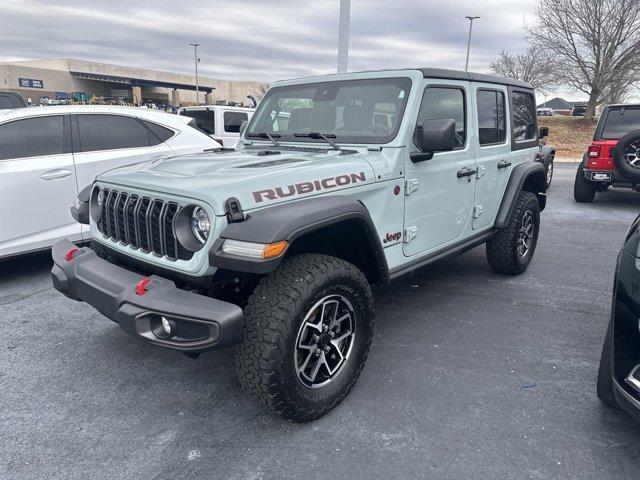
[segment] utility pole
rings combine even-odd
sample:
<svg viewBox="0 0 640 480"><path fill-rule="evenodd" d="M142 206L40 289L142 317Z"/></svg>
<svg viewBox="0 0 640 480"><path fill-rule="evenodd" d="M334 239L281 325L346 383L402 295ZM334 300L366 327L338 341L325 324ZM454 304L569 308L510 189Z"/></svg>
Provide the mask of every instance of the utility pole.
<svg viewBox="0 0 640 480"><path fill-rule="evenodd" d="M346 73L348 68L348 55L349 41L350 19L350 0L340 0L339 36L338 41L338 52L337 73Z"/></svg>
<svg viewBox="0 0 640 480"><path fill-rule="evenodd" d="M465 71L468 71L469 58L471 41L471 36L472 32L473 20L481 18L478 16L466 16L465 18L469 20L470 21L469 28L468 38L467 51L466 56Z"/></svg>
<svg viewBox="0 0 640 480"><path fill-rule="evenodd" d="M197 49L200 44L198 43L191 43L190 45L194 47L194 57L195 67L196 89L196 105L199 105L199 88L198 71L198 67L199 59L197 53Z"/></svg>

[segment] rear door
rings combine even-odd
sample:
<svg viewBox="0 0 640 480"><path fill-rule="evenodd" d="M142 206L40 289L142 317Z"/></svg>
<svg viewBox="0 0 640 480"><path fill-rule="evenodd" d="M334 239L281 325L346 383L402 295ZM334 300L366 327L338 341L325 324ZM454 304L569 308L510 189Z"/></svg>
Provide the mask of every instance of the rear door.
<svg viewBox="0 0 640 480"><path fill-rule="evenodd" d="M78 194L70 137L70 117L66 115L44 115L35 117L6 121L0 125L0 257L49 247L57 240L65 237L74 240L81 238L81 226L72 219L69 209Z"/></svg>
<svg viewBox="0 0 640 480"><path fill-rule="evenodd" d="M163 155L174 153L142 120L130 116L109 114L77 114L72 117L73 131L74 158L78 184L80 190L93 182L98 175L114 168L150 160ZM88 230L88 226L83 226L83 232Z"/></svg>
<svg viewBox="0 0 640 480"><path fill-rule="evenodd" d="M513 167L511 159L510 131L508 125L507 103L508 91L506 86L475 83L472 86L473 92L472 99L477 120L477 136L473 137L476 144L476 157L478 169L474 210L473 229L479 230L492 225L496 216Z"/></svg>

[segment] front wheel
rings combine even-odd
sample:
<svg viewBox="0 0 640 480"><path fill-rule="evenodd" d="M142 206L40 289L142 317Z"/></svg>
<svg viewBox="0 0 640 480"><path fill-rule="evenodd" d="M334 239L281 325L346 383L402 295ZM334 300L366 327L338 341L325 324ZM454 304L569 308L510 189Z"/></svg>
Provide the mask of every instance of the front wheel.
<svg viewBox="0 0 640 480"><path fill-rule="evenodd" d="M353 265L340 259L323 255L313 254L294 256L284 260L277 270L263 278L249 299L246 307L242 338L236 354L236 367L240 382L244 389L281 415L292 421L303 422L314 420L324 415L342 401L356 382L365 363L373 333L373 296L365 276Z"/></svg>
<svg viewBox="0 0 640 480"><path fill-rule="evenodd" d="M540 218L540 210L538 200L535 194L525 191L521 191L517 199L506 227L500 230L493 239L486 243L486 255L490 266L495 272L511 275L518 275L526 270L533 256L537 243Z"/></svg>

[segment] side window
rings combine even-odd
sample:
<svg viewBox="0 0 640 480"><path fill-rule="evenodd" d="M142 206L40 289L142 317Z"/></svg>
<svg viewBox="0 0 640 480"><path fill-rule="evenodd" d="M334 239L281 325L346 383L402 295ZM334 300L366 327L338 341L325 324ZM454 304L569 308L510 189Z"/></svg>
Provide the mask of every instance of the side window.
<svg viewBox="0 0 640 480"><path fill-rule="evenodd" d="M80 138L81 149L85 152L118 149L142 147L146 147L150 146L150 133L148 129L135 118L116 115L105 115L99 114L91 115L87 114L77 115Z"/></svg>
<svg viewBox="0 0 640 480"><path fill-rule="evenodd" d="M456 148L459 149L464 147L466 140L465 111L465 102L464 93L462 89L451 87L427 87L424 92L422 102L418 116L417 124L421 124L428 119L452 119L455 121L456 136Z"/></svg>
<svg viewBox="0 0 640 480"><path fill-rule="evenodd" d="M535 128L535 121L536 111L533 96L529 93L515 91L512 95L513 134L516 141L534 140L536 135Z"/></svg>
<svg viewBox="0 0 640 480"><path fill-rule="evenodd" d="M0 125L0 160L14 158L20 158L49 155L58 155L63 153L64 139L64 123L63 116L45 116L41 117L18 120Z"/></svg>
<svg viewBox="0 0 640 480"><path fill-rule="evenodd" d="M488 90L477 90L477 97L478 121L478 135L480 145L487 145L504 143L506 139L506 127L505 100L504 93L500 91Z"/></svg>
<svg viewBox="0 0 640 480"><path fill-rule="evenodd" d="M0 109L13 109L14 107L10 97L0 96Z"/></svg>
<svg viewBox="0 0 640 480"><path fill-rule="evenodd" d="M150 121L142 120L144 124L151 132L151 138L150 143L152 146L157 145L160 143L165 142L174 136L175 132L168 128L162 126Z"/></svg>
<svg viewBox="0 0 640 480"><path fill-rule="evenodd" d="M229 111L224 113L223 117L224 121L224 128L225 132L230 133L239 133L241 126L243 122L248 120L248 114L243 112L235 112Z"/></svg>

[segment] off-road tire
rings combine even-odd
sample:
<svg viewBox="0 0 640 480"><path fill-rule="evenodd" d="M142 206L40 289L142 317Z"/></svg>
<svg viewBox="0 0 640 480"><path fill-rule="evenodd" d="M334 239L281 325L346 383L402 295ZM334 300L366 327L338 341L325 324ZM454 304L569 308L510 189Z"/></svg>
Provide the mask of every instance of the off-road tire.
<svg viewBox="0 0 640 480"><path fill-rule="evenodd" d="M607 405L616 408L620 408L615 398L612 374L612 338L611 325L609 325L603 344L597 379L597 394L601 401Z"/></svg>
<svg viewBox="0 0 640 480"><path fill-rule="evenodd" d="M549 189L550 185L551 185L554 171L554 160L555 159L551 158L545 169L545 175L546 189Z"/></svg>
<svg viewBox="0 0 640 480"><path fill-rule="evenodd" d="M574 185L574 198L576 202L581 203L591 203L594 199L596 192L596 187L594 183L586 179L584 175L584 169L581 164L577 170Z"/></svg>
<svg viewBox="0 0 640 480"><path fill-rule="evenodd" d="M244 311L244 322L241 341L236 351L236 368L241 386L251 395L287 419L296 422L308 422L323 416L342 401L356 382L366 361L373 334L374 312L371 288L362 272L352 264L334 257L316 254L304 254L285 259L276 271L265 276L259 283L250 297ZM350 353L338 374L329 384L314 388L304 385L297 374L294 358L298 333L304 317L318 300L332 294L341 295L349 300L355 313L355 335Z"/></svg>
<svg viewBox="0 0 640 480"><path fill-rule="evenodd" d="M540 210L538 200L535 194L522 190L519 194L506 227L500 230L486 245L486 254L489 265L495 272L510 275L519 275L526 270L534 254L539 230ZM518 245L523 218L529 211L533 218L533 231L531 237L532 243L524 257L518 254Z"/></svg>
<svg viewBox="0 0 640 480"><path fill-rule="evenodd" d="M640 137L640 128L623 135L613 149L613 158L619 173L634 184L640 183L640 168L631 165L626 161L627 150L635 144L634 150L637 148Z"/></svg>

